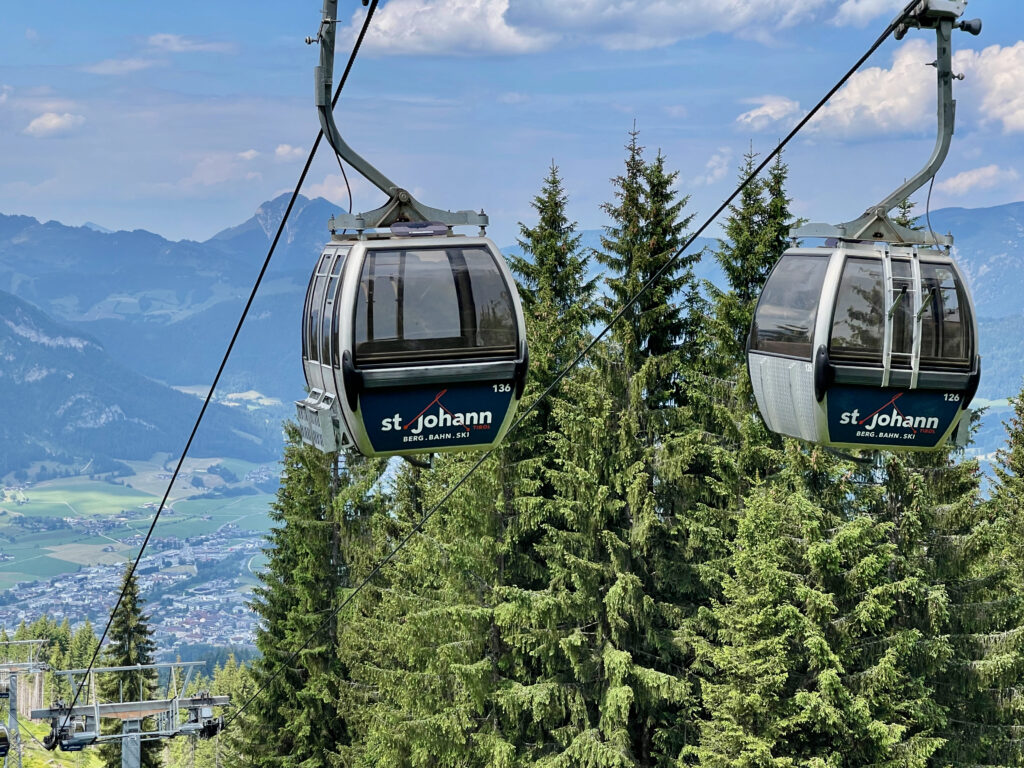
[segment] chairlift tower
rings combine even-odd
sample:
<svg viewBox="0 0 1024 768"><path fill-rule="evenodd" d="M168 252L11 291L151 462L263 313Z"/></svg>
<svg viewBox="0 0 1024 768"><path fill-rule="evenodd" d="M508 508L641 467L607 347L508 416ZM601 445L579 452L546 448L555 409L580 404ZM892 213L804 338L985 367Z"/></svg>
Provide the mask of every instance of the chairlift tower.
<svg viewBox="0 0 1024 768"><path fill-rule="evenodd" d="M32 719L50 721L52 731L43 741L48 750L59 747L62 751L80 751L86 746L120 740L122 747L122 768L141 768L141 742L186 735L203 739L214 738L223 729L223 717L213 715L213 708L230 706L230 696L212 696L207 691L186 697L185 692L197 667L203 666L206 662L176 662L140 665L55 671L67 679L72 692L88 685L91 700L71 707L69 703L57 700L48 708L31 711ZM131 699L130 692L122 690L121 701L99 702L96 692L96 674L143 671L166 671L168 678L167 698ZM103 718L114 718L122 721L121 733L101 734L100 723ZM156 730L144 731L141 724L145 718L155 718Z"/></svg>
<svg viewBox="0 0 1024 768"><path fill-rule="evenodd" d="M10 749L6 765L10 768L22 768L22 748L18 712L18 674L37 675L48 670L48 665L38 660L38 653L47 640L23 640L21 641L7 641L0 644L8 649L13 647L28 648L28 659L24 661L11 661L11 650L4 651L3 656L8 660L0 664L0 699L7 698L8 702L7 728L10 741ZM2 685L8 686L4 692Z"/></svg>

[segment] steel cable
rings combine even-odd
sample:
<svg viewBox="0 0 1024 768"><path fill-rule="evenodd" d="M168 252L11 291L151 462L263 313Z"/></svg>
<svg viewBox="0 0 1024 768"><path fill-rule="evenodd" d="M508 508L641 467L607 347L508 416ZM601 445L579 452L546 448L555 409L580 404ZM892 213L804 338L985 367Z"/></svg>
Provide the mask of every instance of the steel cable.
<svg viewBox="0 0 1024 768"><path fill-rule="evenodd" d="M205 399L156 513L150 525L139 552L126 574L125 583L115 604L87 668L82 683L78 686L64 722L65 726L93 667L98 657L118 609L125 596L130 578L134 575L180 472L233 349L259 289L287 222L323 137L321 130L314 142L269 249ZM379 1L372 0L362 26L332 100L332 108L336 105L349 75Z"/></svg>
<svg viewBox="0 0 1024 768"><path fill-rule="evenodd" d="M578 355L520 415L509 429L505 439L555 390L560 383L593 349L634 303L643 297L705 230L733 201L781 152L796 135L885 41L917 4L917 0L912 0L857 61L797 124L685 242L675 253L616 313ZM248 699L225 722L225 727L234 720L307 648L314 638L327 628L356 596L405 546L414 535L420 532L431 518L493 453L493 448L484 453L473 465L420 519L412 528L306 639Z"/></svg>

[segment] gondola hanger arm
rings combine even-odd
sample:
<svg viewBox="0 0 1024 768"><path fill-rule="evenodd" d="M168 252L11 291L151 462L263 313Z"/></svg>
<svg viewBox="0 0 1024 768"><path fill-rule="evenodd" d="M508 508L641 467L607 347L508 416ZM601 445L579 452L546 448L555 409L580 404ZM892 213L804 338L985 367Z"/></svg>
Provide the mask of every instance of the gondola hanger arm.
<svg viewBox="0 0 1024 768"><path fill-rule="evenodd" d="M979 19L957 21L966 8L967 0L921 0L916 6L901 16L894 35L899 40L912 28L935 29L937 53L935 61L927 63L936 68L937 84L937 139L931 155L924 167L876 205L869 208L857 219L837 225L818 223L807 224L793 229L790 234L794 239L802 237L832 237L850 240L880 241L905 244L952 245L952 235L939 235L929 231L913 230L893 222L888 216L889 211L909 197L935 176L947 156L954 130L956 102L952 94L952 81L964 77L953 73L951 36L954 27L975 35L980 33L982 24Z"/></svg>
<svg viewBox="0 0 1024 768"><path fill-rule="evenodd" d="M401 188L353 149L342 137L335 120L332 107L333 75L337 19L337 0L324 0L322 21L316 38L307 38L308 44L318 40L320 47L320 61L315 70L315 101L323 134L337 155L389 197L388 201L381 207L369 212L354 214L340 214L332 218L329 225L332 231L343 228L361 230L386 227L398 222L438 222L448 227L464 225L479 226L481 236L489 222L485 213L469 210L449 211L431 207L419 202L406 189Z"/></svg>

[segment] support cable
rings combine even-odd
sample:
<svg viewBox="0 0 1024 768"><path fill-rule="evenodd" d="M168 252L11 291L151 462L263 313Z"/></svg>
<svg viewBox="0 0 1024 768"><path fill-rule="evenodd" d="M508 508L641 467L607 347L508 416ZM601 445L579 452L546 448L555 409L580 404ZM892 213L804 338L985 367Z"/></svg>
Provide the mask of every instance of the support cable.
<svg viewBox="0 0 1024 768"><path fill-rule="evenodd" d="M554 391L564 378L582 362L632 305L642 298L704 231L733 201L781 152L796 135L886 40L917 4L917 0L912 0L856 62L721 204L654 275L630 298L620 308L604 327L512 424L507 434L514 432L531 413ZM309 645L369 583L406 545L415 534L419 533L430 519L468 480L493 453L495 449L489 449L472 466L413 526L391 550L306 639L277 669L225 722L225 727L235 720Z"/></svg>
<svg viewBox="0 0 1024 768"><path fill-rule="evenodd" d="M287 222L323 137L322 129L317 135L266 256L208 392L156 513L150 525L137 556L127 572L125 583L115 604L83 677L83 682L78 686L64 722L66 726L88 676L96 662L117 611L125 596L129 579L134 575L184 463L208 407L267 270ZM336 105L349 75L379 1L371 0L367 14L334 94L331 104L332 108Z"/></svg>

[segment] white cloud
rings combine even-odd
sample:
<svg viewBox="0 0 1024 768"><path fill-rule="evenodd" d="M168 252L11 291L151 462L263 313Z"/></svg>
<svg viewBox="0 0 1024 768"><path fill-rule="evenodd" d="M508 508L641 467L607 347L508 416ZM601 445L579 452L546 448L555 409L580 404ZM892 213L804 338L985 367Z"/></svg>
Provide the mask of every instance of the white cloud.
<svg viewBox="0 0 1024 768"><path fill-rule="evenodd" d="M84 116L67 113L59 114L52 112L47 112L33 119L24 130L25 134L39 138L49 137L67 133L86 122Z"/></svg>
<svg viewBox="0 0 1024 768"><path fill-rule="evenodd" d="M210 187L233 181L250 178L253 174L244 165L243 153L212 153L203 157L197 162L189 176L178 182L178 187L186 189L193 189L203 187Z"/></svg>
<svg viewBox="0 0 1024 768"><path fill-rule="evenodd" d="M305 150L299 147L295 147L288 144L279 144L275 150L275 156L280 160L292 160L300 158L305 154Z"/></svg>
<svg viewBox="0 0 1024 768"><path fill-rule="evenodd" d="M513 27L536 34L553 32L578 40L595 41L607 48L640 50L670 45L680 40L701 37L714 33L735 34L748 38L764 38L773 31L815 19L821 11L836 0L691 0L563 0L559 3L547 0L511 0L507 20Z"/></svg>
<svg viewBox="0 0 1024 768"><path fill-rule="evenodd" d="M736 118L736 122L746 126L755 131L760 131L769 126L780 122L800 112L799 102L777 95L766 95L745 100L746 103L759 105L755 108L743 113Z"/></svg>
<svg viewBox="0 0 1024 768"><path fill-rule="evenodd" d="M812 131L848 137L871 135L881 133L934 131L935 111L935 69L924 65L935 58L934 44L921 39L914 39L904 44L894 53L892 68L871 67L854 74L847 83L812 120L808 126Z"/></svg>
<svg viewBox="0 0 1024 768"><path fill-rule="evenodd" d="M845 0L841 5L832 21L834 25L841 26L852 25L861 27L881 15L889 15L894 17L905 5L905 0Z"/></svg>
<svg viewBox="0 0 1024 768"><path fill-rule="evenodd" d="M38 41L39 37L38 31L33 28L26 28L25 32L25 36L26 40L33 41Z"/></svg>
<svg viewBox="0 0 1024 768"><path fill-rule="evenodd" d="M77 113L81 111L82 105L77 101L56 95L54 89L49 86L21 87L8 91L11 108L30 114L55 113L62 113L66 112Z"/></svg>
<svg viewBox="0 0 1024 768"><path fill-rule="evenodd" d="M548 47L556 38L545 32L526 33L509 25L505 18L511 0L391 0L376 12L364 45L377 54L401 55L432 54L456 55L505 54L529 53ZM365 11L358 8L349 27L339 33L339 38L354 39L365 17Z"/></svg>
<svg viewBox="0 0 1024 768"><path fill-rule="evenodd" d="M9 97L9 95L13 90L12 86L6 85L0 86L0 104L6 103Z"/></svg>
<svg viewBox="0 0 1024 768"><path fill-rule="evenodd" d="M871 67L856 73L843 88L807 126L815 132L847 137L900 133L928 133L935 129L935 68L925 66L935 58L934 42L919 37L905 43L895 52L891 68ZM1019 86L1024 80L1024 40L1008 47L992 46L980 51L961 49L953 55L953 71L967 75L965 82L955 82L955 96L958 102L957 125L962 128L973 123L999 123L1005 133L1024 131L1024 91Z"/></svg>
<svg viewBox="0 0 1024 768"><path fill-rule="evenodd" d="M1011 47L991 46L979 52L967 49L954 53L954 70L966 72L967 76L965 83L966 90L977 88L980 92L980 110L983 122L1001 122L1004 133L1024 131L1024 91L1020 86L1024 79L1024 41L1019 41Z"/></svg>
<svg viewBox="0 0 1024 768"><path fill-rule="evenodd" d="M710 185L724 178L728 171L730 162L732 157L732 151L726 147L722 147L710 157L706 164L703 172L692 180L694 184L700 186L705 186Z"/></svg>
<svg viewBox="0 0 1024 768"><path fill-rule="evenodd" d="M249 161L253 160L261 154L256 149L250 149L245 151L238 153L238 157L244 160Z"/></svg>
<svg viewBox="0 0 1024 768"><path fill-rule="evenodd" d="M221 42L206 42L190 37L167 33L158 33L150 36L147 41L150 47L159 50L174 53L209 52L216 53L235 53L236 47L233 43Z"/></svg>
<svg viewBox="0 0 1024 768"><path fill-rule="evenodd" d="M527 102L530 98L526 94L518 92L506 92L499 95L498 99L499 103L511 105L515 105Z"/></svg>
<svg viewBox="0 0 1024 768"><path fill-rule="evenodd" d="M139 58L127 58L125 59L109 59L85 66L82 69L87 72L100 75L123 75L147 69L157 64L156 60Z"/></svg>
<svg viewBox="0 0 1024 768"><path fill-rule="evenodd" d="M311 198L322 197L339 206L343 212L347 212L348 208L349 193L342 175L338 174L326 175L321 182L303 188L303 193ZM371 203L367 203L365 197L368 193L380 198L379 193L373 185L349 169L348 176L354 201L354 211L364 210L376 206ZM414 197L419 196L419 191L415 189L411 191ZM360 209L361 197L364 208Z"/></svg>
<svg viewBox="0 0 1024 768"><path fill-rule="evenodd" d="M1014 168L1002 168L997 165L993 164L962 172L937 184L936 188L940 191L956 196L962 195L976 189L991 189L1019 179L1019 175Z"/></svg>
<svg viewBox="0 0 1024 768"><path fill-rule="evenodd" d="M663 109L666 114L670 117L678 119L684 118L688 116L688 110L686 106L682 105L666 105Z"/></svg>

